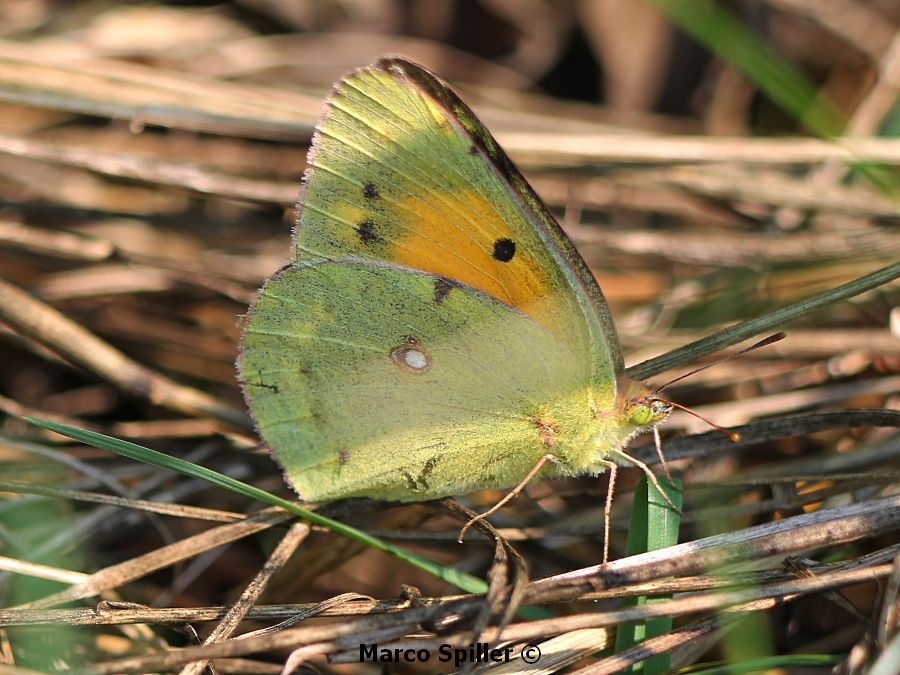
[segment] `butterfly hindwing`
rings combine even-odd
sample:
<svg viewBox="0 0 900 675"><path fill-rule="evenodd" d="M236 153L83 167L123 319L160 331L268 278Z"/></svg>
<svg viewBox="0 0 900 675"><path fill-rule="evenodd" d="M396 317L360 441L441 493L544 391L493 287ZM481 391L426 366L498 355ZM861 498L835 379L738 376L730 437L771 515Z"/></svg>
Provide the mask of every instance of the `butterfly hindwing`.
<svg viewBox="0 0 900 675"><path fill-rule="evenodd" d="M299 494L310 501L360 495L397 500L420 500L487 487L505 487L517 482L552 445L559 451L587 444L555 437L561 428L574 431L585 426L577 417L587 415L587 355L572 350L534 320L479 291L441 277L386 264L346 257L342 260L291 264L267 282L246 322L239 367L245 394L265 437Z"/></svg>

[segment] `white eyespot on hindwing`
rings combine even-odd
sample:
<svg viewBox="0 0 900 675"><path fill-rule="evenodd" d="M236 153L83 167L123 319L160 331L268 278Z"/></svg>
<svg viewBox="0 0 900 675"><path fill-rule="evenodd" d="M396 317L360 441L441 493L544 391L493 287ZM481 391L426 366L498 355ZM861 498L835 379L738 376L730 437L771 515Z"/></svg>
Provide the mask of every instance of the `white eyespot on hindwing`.
<svg viewBox="0 0 900 675"><path fill-rule="evenodd" d="M402 344L394 348L390 352L390 358L399 366L410 372L417 373L427 372L431 365L431 358L418 339L413 336L406 336Z"/></svg>

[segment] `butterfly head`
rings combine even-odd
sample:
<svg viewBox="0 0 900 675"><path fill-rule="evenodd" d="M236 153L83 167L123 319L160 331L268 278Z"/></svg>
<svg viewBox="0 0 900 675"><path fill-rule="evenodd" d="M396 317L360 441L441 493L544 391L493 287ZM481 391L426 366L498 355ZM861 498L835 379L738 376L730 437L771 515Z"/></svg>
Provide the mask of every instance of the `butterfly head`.
<svg viewBox="0 0 900 675"><path fill-rule="evenodd" d="M663 387L651 390L643 383L623 377L618 380L618 400L619 408L622 412L624 421L634 429L633 433L640 433L652 429L662 421L667 418L674 408L678 408L702 420L734 442L740 441L741 435L737 432L723 428L690 408L661 397L659 393Z"/></svg>
<svg viewBox="0 0 900 675"><path fill-rule="evenodd" d="M638 431L644 431L650 429L667 418L673 409L673 404L667 400L660 397L643 383L635 380L620 378L619 385L620 408L623 412L625 421Z"/></svg>

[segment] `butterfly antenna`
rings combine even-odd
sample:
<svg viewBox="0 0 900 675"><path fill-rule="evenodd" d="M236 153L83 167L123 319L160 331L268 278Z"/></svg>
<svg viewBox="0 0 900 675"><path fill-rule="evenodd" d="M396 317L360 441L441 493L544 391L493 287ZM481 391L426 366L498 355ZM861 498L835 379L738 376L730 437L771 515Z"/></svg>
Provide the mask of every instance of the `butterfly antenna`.
<svg viewBox="0 0 900 675"><path fill-rule="evenodd" d="M738 442L741 438L740 433L730 430L715 423L692 409L677 403L664 399L660 399L672 406L678 408L710 425L714 429L728 438L733 442Z"/></svg>
<svg viewBox="0 0 900 675"><path fill-rule="evenodd" d="M726 361L740 356L755 350L772 344L786 338L786 332L778 332L754 344L733 353L724 356L716 360L703 365L696 368L669 381L656 389L657 393L678 382L690 376ZM691 412L689 409L685 411ZM682 406L675 406L681 408Z"/></svg>

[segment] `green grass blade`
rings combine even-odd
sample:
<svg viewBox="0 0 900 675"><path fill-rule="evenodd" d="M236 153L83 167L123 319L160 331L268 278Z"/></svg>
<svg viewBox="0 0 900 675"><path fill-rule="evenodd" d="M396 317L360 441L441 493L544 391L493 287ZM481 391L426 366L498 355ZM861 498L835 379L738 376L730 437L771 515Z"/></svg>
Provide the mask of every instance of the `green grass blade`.
<svg viewBox="0 0 900 675"><path fill-rule="evenodd" d="M795 68L718 3L710 0L650 0L684 31L738 69L773 101L792 115L813 133L826 138L838 136L846 124L841 114L800 71Z"/></svg>
<svg viewBox="0 0 900 675"><path fill-rule="evenodd" d="M663 11L680 28L740 71L775 103L794 117L809 131L823 138L837 140L846 126L845 116L803 74L743 24L721 4L712 0L648 0ZM881 191L895 199L900 193L900 186L893 171L860 157L847 162Z"/></svg>
<svg viewBox="0 0 900 675"><path fill-rule="evenodd" d="M840 301L850 298L894 280L900 277L900 263L895 263L831 289L808 297L768 314L740 323L674 350L626 369L627 374L635 379L642 380L681 364L695 360L746 339L782 328L790 322Z"/></svg>
<svg viewBox="0 0 900 675"><path fill-rule="evenodd" d="M681 513L673 509L664 496L644 476L636 489L630 518L627 545L627 554L632 555L677 544ZM616 638L616 652L621 652L646 639L668 633L672 628L672 619L668 617L657 617L643 622L627 623L618 627ZM631 671L649 675L656 675L669 672L670 664L668 654L659 654L634 665ZM670 501L682 509L681 481L660 478L660 483ZM622 609L661 601L671 596L643 596L634 598L625 598L620 605Z"/></svg>
<svg viewBox="0 0 900 675"><path fill-rule="evenodd" d="M223 488L281 508L311 523L325 527L333 532L394 556L467 592L474 593L485 593L488 585L481 579L438 563L429 559L388 543L363 531L303 508L297 504L212 470L133 443L95 432L32 417L22 417L28 422L92 446L136 460L204 480Z"/></svg>

